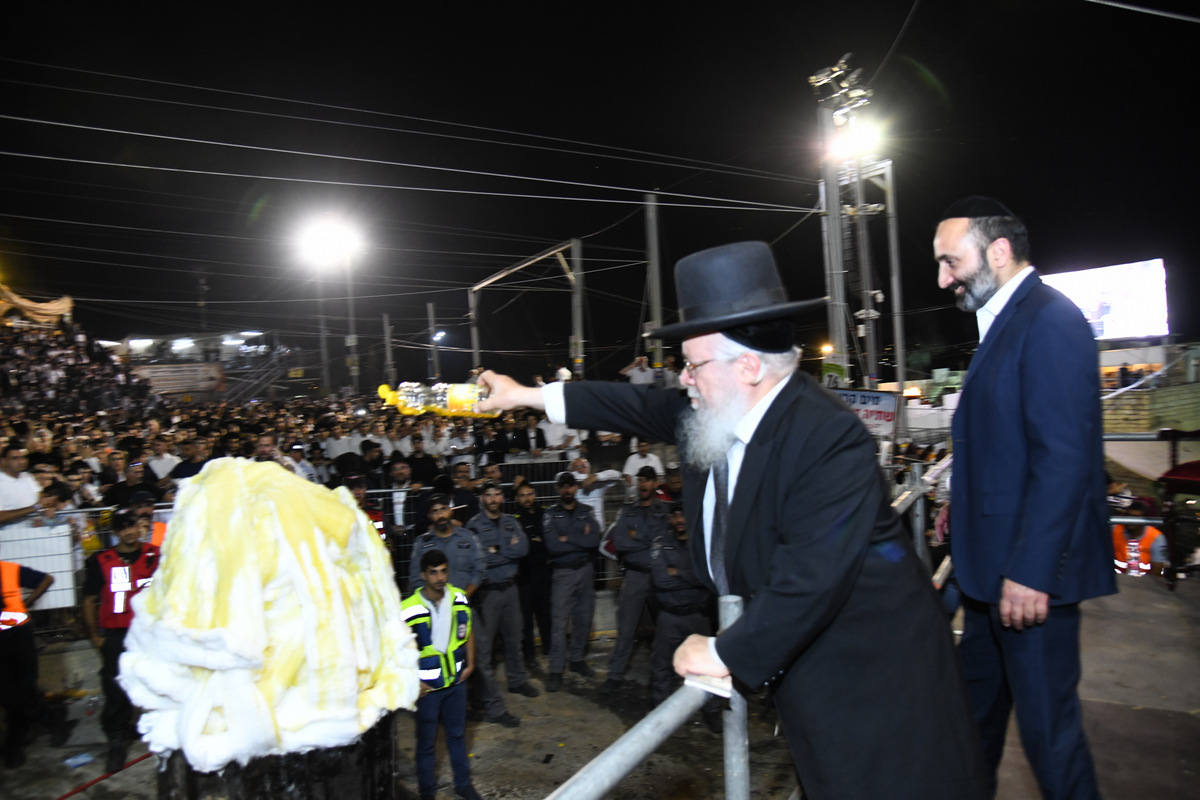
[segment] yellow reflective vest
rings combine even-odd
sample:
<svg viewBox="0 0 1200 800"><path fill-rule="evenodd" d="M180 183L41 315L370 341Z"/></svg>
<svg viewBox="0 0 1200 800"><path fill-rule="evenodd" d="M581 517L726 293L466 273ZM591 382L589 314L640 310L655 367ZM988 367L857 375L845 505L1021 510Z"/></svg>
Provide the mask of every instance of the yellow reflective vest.
<svg viewBox="0 0 1200 800"><path fill-rule="evenodd" d="M451 601L452 620L448 645L445 652L436 649L432 642L432 622L430 612L418 590L402 602L402 618L415 635L420 649L418 667L420 680L431 690L443 689L455 684L467 661L467 643L471 633L472 617L468 599L465 592L447 583L445 590Z"/></svg>

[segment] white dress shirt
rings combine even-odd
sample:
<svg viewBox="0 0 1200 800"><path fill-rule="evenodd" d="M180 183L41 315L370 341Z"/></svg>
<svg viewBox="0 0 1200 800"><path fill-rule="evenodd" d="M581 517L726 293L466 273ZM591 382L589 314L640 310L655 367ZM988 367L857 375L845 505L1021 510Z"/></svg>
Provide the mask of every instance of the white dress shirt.
<svg viewBox="0 0 1200 800"><path fill-rule="evenodd" d="M979 340L981 344L991 326L1022 282L1035 272L1033 266L1027 266L1001 287L996 292L983 307L977 310L976 314L979 333Z"/></svg>

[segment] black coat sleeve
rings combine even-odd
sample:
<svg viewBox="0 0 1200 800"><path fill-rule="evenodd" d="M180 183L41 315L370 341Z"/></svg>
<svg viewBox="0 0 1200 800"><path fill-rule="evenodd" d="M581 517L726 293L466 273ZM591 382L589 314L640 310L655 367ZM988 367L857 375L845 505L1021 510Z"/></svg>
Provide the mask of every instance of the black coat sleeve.
<svg viewBox="0 0 1200 800"><path fill-rule="evenodd" d="M690 405L686 393L682 391L658 389L645 385L583 381L568 383L564 388L568 427L574 428L608 430L671 443L675 443L676 419Z"/></svg>

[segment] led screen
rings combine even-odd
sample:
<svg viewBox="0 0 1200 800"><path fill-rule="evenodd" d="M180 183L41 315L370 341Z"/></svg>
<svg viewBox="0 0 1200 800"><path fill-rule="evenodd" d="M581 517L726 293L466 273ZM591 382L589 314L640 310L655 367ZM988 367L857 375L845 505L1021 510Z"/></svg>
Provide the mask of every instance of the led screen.
<svg viewBox="0 0 1200 800"><path fill-rule="evenodd" d="M1060 273L1041 275L1043 281L1067 295L1082 311L1089 322L1097 339L1141 338L1168 335L1168 311L1164 263L1161 258L1140 262Z"/></svg>

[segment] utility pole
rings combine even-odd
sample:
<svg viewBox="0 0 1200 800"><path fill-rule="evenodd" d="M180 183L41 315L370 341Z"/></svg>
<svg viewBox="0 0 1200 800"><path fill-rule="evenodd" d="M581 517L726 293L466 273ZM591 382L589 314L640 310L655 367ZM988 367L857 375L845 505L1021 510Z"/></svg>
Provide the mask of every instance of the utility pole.
<svg viewBox="0 0 1200 800"><path fill-rule="evenodd" d="M389 315L385 313L382 316L384 341L385 345L385 372L386 380L389 386L394 389L397 382L397 375L393 359L392 342L392 330L389 320Z"/></svg>
<svg viewBox="0 0 1200 800"><path fill-rule="evenodd" d="M650 319L647 324L648 330L655 330L662 327L663 320L660 249L658 231L658 215L656 194L644 194L647 249L647 291L650 303ZM653 369L658 370L663 368L663 344L661 339L651 339L652 351L650 361Z"/></svg>
<svg viewBox="0 0 1200 800"><path fill-rule="evenodd" d="M437 338L435 304L432 302L427 302L427 310L428 326L430 346L430 354L431 378L436 379L440 379L440 369L437 342Z"/></svg>

